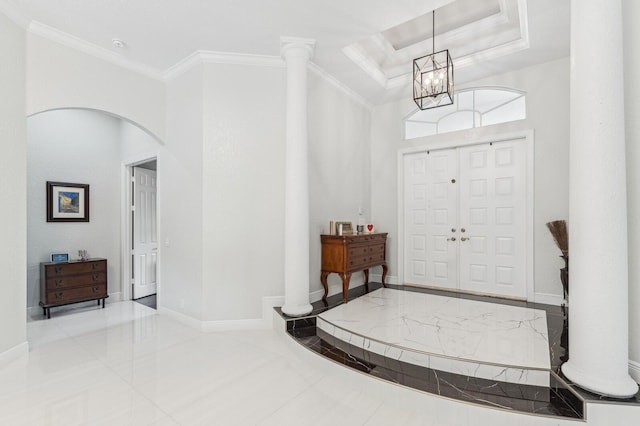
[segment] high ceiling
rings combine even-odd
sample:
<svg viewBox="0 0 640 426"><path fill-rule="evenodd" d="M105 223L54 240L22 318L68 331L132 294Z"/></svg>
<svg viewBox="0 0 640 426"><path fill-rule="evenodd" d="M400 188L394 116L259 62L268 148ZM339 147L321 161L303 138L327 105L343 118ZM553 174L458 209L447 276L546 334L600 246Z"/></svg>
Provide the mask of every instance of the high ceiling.
<svg viewBox="0 0 640 426"><path fill-rule="evenodd" d="M411 97L411 59L433 52L431 10L435 9L435 50L449 49L454 61L457 84L486 76L564 57L569 54L569 0L326 0L319 1L303 0L0 0L0 9L36 34L55 35L58 40L68 40L102 53L157 76L165 75L171 68L197 51L236 53L251 55L280 56L280 36L311 38L316 40L314 63L371 104L378 104L404 96ZM113 46L113 38L125 41L124 49Z"/></svg>

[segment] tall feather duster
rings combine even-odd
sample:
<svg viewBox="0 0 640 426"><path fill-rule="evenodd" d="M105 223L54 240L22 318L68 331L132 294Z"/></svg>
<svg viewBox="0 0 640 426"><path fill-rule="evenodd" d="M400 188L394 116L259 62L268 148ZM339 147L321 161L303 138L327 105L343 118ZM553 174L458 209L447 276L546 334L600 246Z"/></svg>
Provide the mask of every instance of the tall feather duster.
<svg viewBox="0 0 640 426"><path fill-rule="evenodd" d="M548 228L552 235L556 244L561 251L563 257L568 256L568 234L567 230L566 221L562 220L557 220L550 222L546 223L547 228Z"/></svg>

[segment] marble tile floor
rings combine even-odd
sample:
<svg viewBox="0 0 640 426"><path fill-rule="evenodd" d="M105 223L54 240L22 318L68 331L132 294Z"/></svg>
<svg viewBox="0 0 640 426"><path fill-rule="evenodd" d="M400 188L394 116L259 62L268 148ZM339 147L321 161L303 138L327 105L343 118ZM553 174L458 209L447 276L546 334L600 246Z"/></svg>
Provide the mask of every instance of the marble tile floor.
<svg viewBox="0 0 640 426"><path fill-rule="evenodd" d="M318 315L316 325L322 331L348 343L389 358L441 371L462 374L469 377L489 379L540 386L549 386L550 359L547 332L546 313L541 310L428 294L381 288Z"/></svg>
<svg viewBox="0 0 640 426"><path fill-rule="evenodd" d="M314 303L314 312L307 318L287 322L288 332L297 338L300 343L330 359L374 376L382 376L387 380L429 392L456 398L461 400L486 399L475 402L488 405L505 403L513 405L511 409L555 415L582 416L584 403L609 403L634 409L640 406L640 396L623 401L607 399L590 393L572 385L561 373L560 366L568 357L567 309L562 307L456 293L415 287L387 285L387 287L414 292L448 296L454 298L482 301L507 305L531 308L546 311L551 369L549 375L550 389L520 387L514 390L510 384L502 382L492 383L478 379L468 380L466 376L455 375L444 380L437 380L447 373L436 370L423 370L416 373L416 366L380 356L374 352L364 351L362 346L353 346L330 335L316 328L316 316L343 303L338 295L330 296L327 300ZM350 290L349 300L355 299L370 291L374 292L382 286L373 282L367 290L364 286ZM552 402L554 406L544 406L540 401L530 397L532 392ZM497 396L494 392L475 394L479 389L499 388ZM504 392L512 394L505 400L498 401ZM513 397L513 391L525 398ZM564 406L558 415L558 405ZM433 384L428 382L431 375ZM411 370L411 374L404 373Z"/></svg>
<svg viewBox="0 0 640 426"><path fill-rule="evenodd" d="M107 303L105 310L92 306L60 309L48 321L38 314L28 320L27 329L30 353L21 360L0 366L0 425L266 425L294 426L316 425L349 426L353 425L494 426L574 426L577 421L524 415L463 403L394 385L331 362L299 345L284 332L284 321L277 315L278 326L272 330L203 333L141 304L128 302ZM637 426L637 412L611 405L600 404L589 411L586 426Z"/></svg>

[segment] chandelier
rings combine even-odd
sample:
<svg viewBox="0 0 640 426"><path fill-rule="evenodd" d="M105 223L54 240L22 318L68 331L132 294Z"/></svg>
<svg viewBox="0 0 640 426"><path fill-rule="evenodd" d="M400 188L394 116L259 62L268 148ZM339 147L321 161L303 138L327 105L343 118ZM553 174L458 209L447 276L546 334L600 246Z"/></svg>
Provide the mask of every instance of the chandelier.
<svg viewBox="0 0 640 426"><path fill-rule="evenodd" d="M454 88L453 73L453 64L448 49L437 52L435 52L435 10L432 13L432 54L421 57L413 60L413 98L418 107L422 110L453 104L453 92Z"/></svg>

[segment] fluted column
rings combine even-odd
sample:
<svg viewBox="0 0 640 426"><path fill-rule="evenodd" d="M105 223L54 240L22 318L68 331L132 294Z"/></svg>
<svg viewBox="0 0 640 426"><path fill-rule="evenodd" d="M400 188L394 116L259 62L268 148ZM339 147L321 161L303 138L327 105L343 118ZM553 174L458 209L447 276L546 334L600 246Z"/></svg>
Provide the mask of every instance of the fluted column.
<svg viewBox="0 0 640 426"><path fill-rule="evenodd" d="M286 166L285 199L285 263L284 267L285 289L285 300L282 311L289 316L302 316L311 312L312 307L309 301L309 222L308 155L307 114L307 65L313 53L315 40L281 37L281 54L286 62L287 72L286 123Z"/></svg>
<svg viewBox="0 0 640 426"><path fill-rule="evenodd" d="M570 232L569 361L562 366L562 372L577 385L592 392L613 397L624 398L636 394L638 387L628 374L628 279L625 152L622 17L621 0L571 0L570 150L570 205L569 222Z"/></svg>

